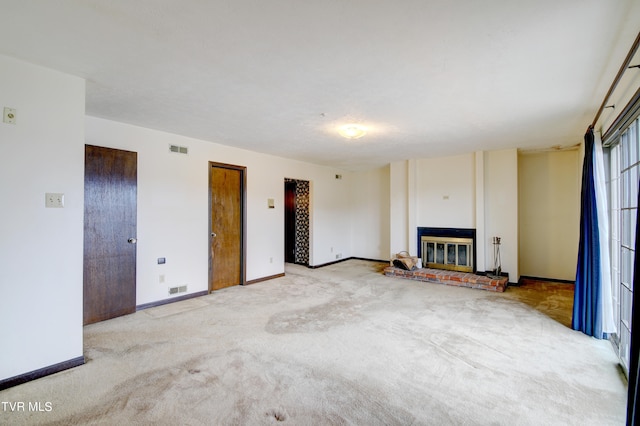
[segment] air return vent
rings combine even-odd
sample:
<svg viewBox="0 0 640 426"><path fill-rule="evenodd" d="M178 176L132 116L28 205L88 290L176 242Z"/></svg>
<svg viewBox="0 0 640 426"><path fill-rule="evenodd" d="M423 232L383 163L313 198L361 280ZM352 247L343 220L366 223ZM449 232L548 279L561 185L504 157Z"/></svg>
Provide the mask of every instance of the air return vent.
<svg viewBox="0 0 640 426"><path fill-rule="evenodd" d="M185 285L181 286L175 287L170 287L169 290L169 295L180 294L178 293L183 293L187 292L187 286Z"/></svg>
<svg viewBox="0 0 640 426"><path fill-rule="evenodd" d="M171 144L170 146L169 144L170 152L175 153L184 154L188 154L188 147L175 145Z"/></svg>

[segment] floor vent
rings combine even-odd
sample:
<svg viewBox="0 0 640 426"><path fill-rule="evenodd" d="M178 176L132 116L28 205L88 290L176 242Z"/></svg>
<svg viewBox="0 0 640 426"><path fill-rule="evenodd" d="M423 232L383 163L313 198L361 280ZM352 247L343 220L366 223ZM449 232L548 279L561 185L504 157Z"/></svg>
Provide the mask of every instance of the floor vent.
<svg viewBox="0 0 640 426"><path fill-rule="evenodd" d="M170 152L175 153L184 154L188 154L188 147L175 145L170 145Z"/></svg>
<svg viewBox="0 0 640 426"><path fill-rule="evenodd" d="M169 295L175 295L173 294L183 293L187 292L187 286L185 285L183 286L173 287L169 288Z"/></svg>

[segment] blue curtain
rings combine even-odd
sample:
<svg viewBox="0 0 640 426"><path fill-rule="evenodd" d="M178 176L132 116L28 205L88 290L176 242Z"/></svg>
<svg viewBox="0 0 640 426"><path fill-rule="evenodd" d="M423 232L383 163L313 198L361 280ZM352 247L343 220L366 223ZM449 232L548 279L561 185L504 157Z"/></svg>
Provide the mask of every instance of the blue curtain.
<svg viewBox="0 0 640 426"><path fill-rule="evenodd" d="M582 176L580 236L573 308L572 328L594 337L601 339L605 337L602 329L601 290L602 283L600 269L600 247L594 175L594 139L593 128L590 126L585 135L585 151Z"/></svg>

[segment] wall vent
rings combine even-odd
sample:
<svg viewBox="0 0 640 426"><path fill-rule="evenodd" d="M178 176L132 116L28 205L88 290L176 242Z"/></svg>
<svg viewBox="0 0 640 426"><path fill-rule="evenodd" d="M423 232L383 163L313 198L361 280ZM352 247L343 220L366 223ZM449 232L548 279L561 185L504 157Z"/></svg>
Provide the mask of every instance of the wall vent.
<svg viewBox="0 0 640 426"><path fill-rule="evenodd" d="M183 285L183 286L174 287L170 287L169 290L169 295L180 294L178 293L183 293L187 292L187 285Z"/></svg>
<svg viewBox="0 0 640 426"><path fill-rule="evenodd" d="M175 153L184 154L188 154L188 147L184 146L180 146L171 144L170 146L169 144L170 152Z"/></svg>

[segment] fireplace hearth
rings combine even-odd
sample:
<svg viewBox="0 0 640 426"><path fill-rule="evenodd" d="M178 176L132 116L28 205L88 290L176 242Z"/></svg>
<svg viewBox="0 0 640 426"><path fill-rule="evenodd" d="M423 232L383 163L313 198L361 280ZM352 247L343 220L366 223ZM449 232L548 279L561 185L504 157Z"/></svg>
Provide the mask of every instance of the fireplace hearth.
<svg viewBox="0 0 640 426"><path fill-rule="evenodd" d="M440 269L471 273L476 273L476 230L465 228L446 228L418 227L418 255L422 260L423 267L428 268Z"/></svg>

